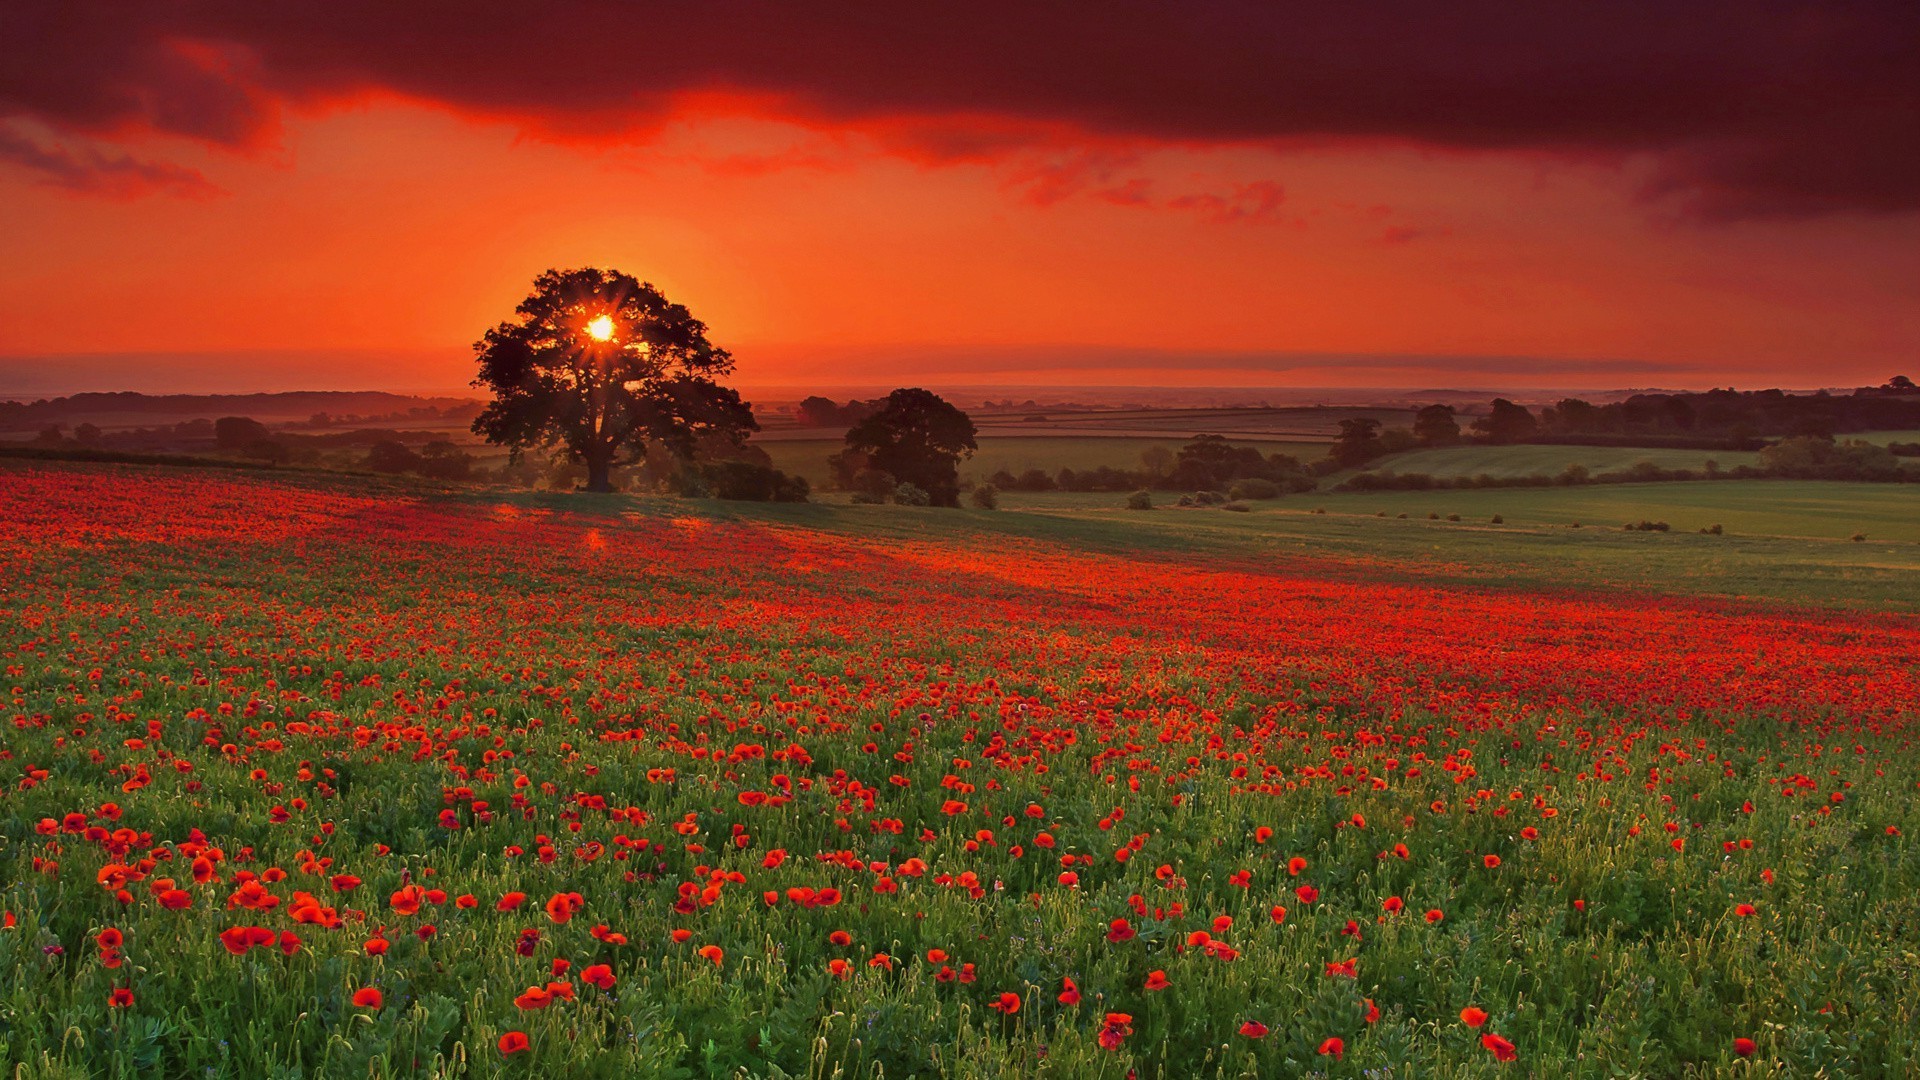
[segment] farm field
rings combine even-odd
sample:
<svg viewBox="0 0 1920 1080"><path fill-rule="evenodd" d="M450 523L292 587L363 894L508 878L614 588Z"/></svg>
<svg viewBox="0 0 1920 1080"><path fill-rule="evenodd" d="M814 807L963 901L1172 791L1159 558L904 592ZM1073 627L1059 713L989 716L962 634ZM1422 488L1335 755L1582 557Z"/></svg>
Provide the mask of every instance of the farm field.
<svg viewBox="0 0 1920 1080"><path fill-rule="evenodd" d="M1001 513L483 492L367 478L0 461L0 654L10 725L0 757L0 1056L22 1076L459 1076L1052 1077L1913 1075L1920 1004L1909 933L1920 920L1914 733L1920 707L1920 530L1913 487L1773 481L1297 496L1249 512L1116 510L1119 496L1011 495ZM1659 516L1686 530L1718 520L1732 535L1620 533L1621 519Z"/></svg>
<svg viewBox="0 0 1920 1080"><path fill-rule="evenodd" d="M1669 470L1685 469L1701 471L1710 459L1724 469L1760 464L1758 452L1655 449L1648 448L1552 445L1517 445L1513 446L1464 446L1419 450L1370 462L1366 470L1405 474L1422 473L1438 477L1454 478L1487 475L1502 478L1541 475L1556 476L1572 465L1582 465L1595 474L1624 470L1640 462L1649 462Z"/></svg>
<svg viewBox="0 0 1920 1080"><path fill-rule="evenodd" d="M959 464L961 477L982 483L1001 468L1017 474L1036 468L1055 475L1060 469L1088 470L1105 466L1120 469L1140 469L1142 452L1157 445L1175 453L1192 438L1190 434L1177 438L1140 438L1121 435L1003 436L983 433L994 429L984 428L975 454ZM807 477L817 488L826 484L831 476L826 460L844 448L844 441L837 437L811 440L784 439L772 440L755 439L753 444L767 451L776 468ZM1266 442L1252 443L1265 454L1284 453L1306 462L1325 456L1330 442Z"/></svg>

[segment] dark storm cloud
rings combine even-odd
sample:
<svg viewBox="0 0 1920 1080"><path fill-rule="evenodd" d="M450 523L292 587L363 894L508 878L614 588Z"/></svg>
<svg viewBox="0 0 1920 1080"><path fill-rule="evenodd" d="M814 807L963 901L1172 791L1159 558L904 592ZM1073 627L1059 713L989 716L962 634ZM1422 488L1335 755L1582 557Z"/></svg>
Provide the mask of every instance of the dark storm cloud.
<svg viewBox="0 0 1920 1080"><path fill-rule="evenodd" d="M1647 153L1656 164L1648 193L1712 218L1914 211L1920 197L1920 4L1902 0L1802 4L1749 0L1611 0L1589 3L1270 3L926 4L836 2L578 3L115 3L10 3L0 19L0 113L91 134L154 129L241 148L273 140L277 106L382 90L514 120L543 134L589 138L637 132L660 120L677 95L709 92L748 96L770 111L820 124L867 124L900 150L933 157L990 157L1011 148L1104 139L1199 145L1385 141L1461 150L1520 150L1611 159Z"/></svg>

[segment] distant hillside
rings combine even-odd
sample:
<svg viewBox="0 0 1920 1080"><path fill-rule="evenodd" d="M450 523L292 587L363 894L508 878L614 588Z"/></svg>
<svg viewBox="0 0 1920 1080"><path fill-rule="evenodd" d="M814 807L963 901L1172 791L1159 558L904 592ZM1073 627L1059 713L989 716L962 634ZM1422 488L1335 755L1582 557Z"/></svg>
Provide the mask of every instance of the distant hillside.
<svg viewBox="0 0 1920 1080"><path fill-rule="evenodd" d="M374 391L302 391L294 392L200 395L123 392L92 392L35 401L0 401L0 430L34 429L49 424L90 422L103 427L230 416L246 416L266 422L308 421L323 414L333 422L432 418L478 407L475 399L458 397L425 397Z"/></svg>

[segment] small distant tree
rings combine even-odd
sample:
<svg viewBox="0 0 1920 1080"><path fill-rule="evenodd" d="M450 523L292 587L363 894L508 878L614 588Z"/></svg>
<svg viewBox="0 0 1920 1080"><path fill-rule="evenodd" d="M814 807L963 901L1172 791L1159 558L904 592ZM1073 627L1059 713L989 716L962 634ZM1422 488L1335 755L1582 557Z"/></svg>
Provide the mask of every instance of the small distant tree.
<svg viewBox="0 0 1920 1080"><path fill-rule="evenodd" d="M218 450L234 453L245 453L256 444L270 441L271 434L268 428L259 421L246 417L224 417L215 421L213 432Z"/></svg>
<svg viewBox="0 0 1920 1080"><path fill-rule="evenodd" d="M89 422L82 422L75 427L73 435L74 442L82 446L92 446L97 444L101 441L103 433L99 427Z"/></svg>
<svg viewBox="0 0 1920 1080"><path fill-rule="evenodd" d="M1456 419L1456 410L1451 405L1435 404L1420 408L1416 413L1412 428L1413 435L1422 444L1428 446L1440 446L1453 444L1460 439L1460 428Z"/></svg>
<svg viewBox="0 0 1920 1080"><path fill-rule="evenodd" d="M999 490L993 483L977 485L970 494L970 500L976 508L988 510L998 509L999 503L998 498Z"/></svg>
<svg viewBox="0 0 1920 1080"><path fill-rule="evenodd" d="M418 471L423 475L435 479L463 481L471 477L473 469L473 457L449 440L435 440L426 444L421 451Z"/></svg>
<svg viewBox="0 0 1920 1080"><path fill-rule="evenodd" d="M1525 407L1503 398L1492 400L1490 414L1475 421L1472 426L1477 435L1486 442L1496 444L1506 444L1524 441L1537 433L1538 423L1530 411Z"/></svg>
<svg viewBox="0 0 1920 1080"><path fill-rule="evenodd" d="M1164 446L1156 445L1147 448L1141 452L1140 458L1143 469L1149 477L1157 480L1172 475L1176 460L1175 453Z"/></svg>
<svg viewBox="0 0 1920 1080"><path fill-rule="evenodd" d="M367 469L380 473L397 474L417 470L422 464L422 457L403 443L396 440L381 440L372 444L363 463Z"/></svg>
<svg viewBox="0 0 1920 1080"><path fill-rule="evenodd" d="M475 347L480 371L473 384L493 392L494 398L473 422L473 432L519 453L534 447L553 449L585 468L588 491L612 491L611 469L640 460L650 438L690 457L692 444L703 434L718 431L742 438L759 427L737 393L712 381L732 371L732 355L708 341L706 325L652 286L615 270L586 269L544 272L516 311L517 319L492 328Z"/></svg>
<svg viewBox="0 0 1920 1080"><path fill-rule="evenodd" d="M1331 449L1330 455L1344 467L1352 468L1380 456L1384 450L1380 438L1381 421L1370 418L1352 418L1340 421L1340 432Z"/></svg>
<svg viewBox="0 0 1920 1080"><path fill-rule="evenodd" d="M888 474L902 485L910 485L926 493L932 505L958 507L958 462L975 452L977 429L965 413L933 393L917 387L893 390L880 410L852 427L845 436L847 449L867 454L872 468Z"/></svg>

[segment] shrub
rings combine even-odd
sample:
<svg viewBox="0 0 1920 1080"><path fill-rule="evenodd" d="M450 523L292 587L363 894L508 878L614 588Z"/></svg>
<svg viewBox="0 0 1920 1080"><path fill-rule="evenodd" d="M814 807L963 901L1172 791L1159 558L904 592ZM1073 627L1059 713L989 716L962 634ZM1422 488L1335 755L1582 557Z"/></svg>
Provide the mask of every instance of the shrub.
<svg viewBox="0 0 1920 1080"><path fill-rule="evenodd" d="M1135 492L1128 496L1125 507L1130 510L1153 510L1152 496L1150 491L1143 489ZM1180 501L1182 505L1188 505L1188 499L1184 495Z"/></svg>
<svg viewBox="0 0 1920 1080"><path fill-rule="evenodd" d="M1490 524L1504 524L1504 520L1503 516L1499 514L1494 514L1490 520Z"/></svg>
<svg viewBox="0 0 1920 1080"><path fill-rule="evenodd" d="M805 478L786 474L770 466L747 461L723 461L702 466L700 473L712 495L723 500L801 502L808 501L809 486Z"/></svg>
<svg viewBox="0 0 1920 1080"><path fill-rule="evenodd" d="M1249 478L1236 481L1228 488L1228 495L1235 500L1264 500L1276 498L1281 494L1279 485L1270 480L1262 478Z"/></svg>
<svg viewBox="0 0 1920 1080"><path fill-rule="evenodd" d="M1866 537L1864 533L1857 532L1850 537L1851 542L1860 543L1865 541Z"/></svg>
<svg viewBox="0 0 1920 1080"><path fill-rule="evenodd" d="M1228 502L1220 508L1226 511L1239 512L1249 512L1252 508L1243 502Z"/></svg>
<svg viewBox="0 0 1920 1080"><path fill-rule="evenodd" d="M1436 512L1430 512L1427 516L1427 520L1440 520L1440 515Z"/></svg>
<svg viewBox="0 0 1920 1080"><path fill-rule="evenodd" d="M882 504L886 501L883 497L864 491L855 491L851 497L851 503L858 505L877 505Z"/></svg>
<svg viewBox="0 0 1920 1080"><path fill-rule="evenodd" d="M1446 516L1446 520L1452 522L1457 522L1461 520L1460 514L1455 513L1451 513Z"/></svg>
<svg viewBox="0 0 1920 1080"><path fill-rule="evenodd" d="M1716 536L1723 535L1724 529L1722 524L1714 523L1701 531L1705 533Z"/></svg>
<svg viewBox="0 0 1920 1080"><path fill-rule="evenodd" d="M1651 521L1643 519L1637 522L1628 523L1623 526L1623 531L1662 532L1670 531L1670 525L1663 521Z"/></svg>
<svg viewBox="0 0 1920 1080"><path fill-rule="evenodd" d="M421 457L403 443L396 440L380 440L371 446L363 463L364 467L376 472L396 474L419 468L422 463Z"/></svg>
<svg viewBox="0 0 1920 1080"><path fill-rule="evenodd" d="M969 499L974 507L993 511L998 508L998 488L992 484L983 484L973 489Z"/></svg>
<svg viewBox="0 0 1920 1080"><path fill-rule="evenodd" d="M894 488L892 495L893 502L900 505L923 507L931 506L931 496L927 491L909 482L902 482Z"/></svg>

